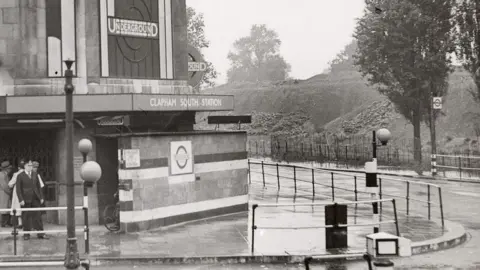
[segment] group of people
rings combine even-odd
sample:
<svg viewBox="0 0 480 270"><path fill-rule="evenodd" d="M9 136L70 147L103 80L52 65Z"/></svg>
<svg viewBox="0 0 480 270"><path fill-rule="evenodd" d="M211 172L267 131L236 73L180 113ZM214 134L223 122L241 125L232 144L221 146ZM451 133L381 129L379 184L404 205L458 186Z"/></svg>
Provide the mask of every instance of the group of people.
<svg viewBox="0 0 480 270"><path fill-rule="evenodd" d="M17 170L14 172L13 168L9 161L4 161L0 163L0 209L2 209L1 222L1 226L4 227L15 225L19 228L23 228L24 231L43 231L42 215L41 211L22 211L21 208L38 208L44 206L44 198L43 191L44 183L38 172L39 162L30 160L20 159ZM37 237L41 239L48 239L48 236L43 233L38 233ZM30 234L24 233L24 240L30 239Z"/></svg>

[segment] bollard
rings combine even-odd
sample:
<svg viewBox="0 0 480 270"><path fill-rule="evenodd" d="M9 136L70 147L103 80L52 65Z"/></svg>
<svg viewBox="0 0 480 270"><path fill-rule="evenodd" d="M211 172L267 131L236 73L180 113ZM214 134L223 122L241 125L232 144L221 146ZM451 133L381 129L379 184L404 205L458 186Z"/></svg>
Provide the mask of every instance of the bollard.
<svg viewBox="0 0 480 270"><path fill-rule="evenodd" d="M400 232L399 229L398 218L396 206L396 202L395 199L392 199L392 203L393 207L394 217L396 229L397 236L401 237L400 236Z"/></svg>
<svg viewBox="0 0 480 270"><path fill-rule="evenodd" d="M85 224L84 231L85 251L86 254L89 254L89 230L88 211L88 188L86 184L84 182L84 199L83 203L84 217L84 226Z"/></svg>
<svg viewBox="0 0 480 270"><path fill-rule="evenodd" d="M379 184L379 199L382 200L382 179L380 178L378 178ZM379 203L380 211L380 221L381 219L382 214L383 206L382 202Z"/></svg>
<svg viewBox="0 0 480 270"><path fill-rule="evenodd" d="M333 204L325 206L325 226L332 225L334 226L331 228L326 227L325 233L326 245L326 249L347 248L348 246L348 240L347 227L339 227L338 224L347 224L347 205L340 205L335 203Z"/></svg>
<svg viewBox="0 0 480 270"><path fill-rule="evenodd" d="M440 206L441 220L442 226L442 230L444 227L444 220L443 203L442 196L441 187L438 187L439 202Z"/></svg>

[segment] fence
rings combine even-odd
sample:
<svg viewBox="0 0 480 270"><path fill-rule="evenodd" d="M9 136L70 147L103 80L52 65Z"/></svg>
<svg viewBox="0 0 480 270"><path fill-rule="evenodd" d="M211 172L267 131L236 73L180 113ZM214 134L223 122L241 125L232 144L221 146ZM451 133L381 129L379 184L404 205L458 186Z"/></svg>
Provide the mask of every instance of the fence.
<svg viewBox="0 0 480 270"><path fill-rule="evenodd" d="M311 186L311 196L320 195L316 193L316 186L322 186L330 189L329 196L334 202L337 196L336 191L340 190L349 192L355 201L359 201L358 198L360 194L372 194L369 192L359 190L358 182L365 183L365 176L356 174L349 173L331 172L326 169L310 168L303 166L255 161L248 159L249 183L251 183L251 177L252 173L261 173L263 186L266 186L267 177L274 177L278 189L281 189L283 180L293 181L294 187L294 193L297 193L297 186L298 182L307 183ZM437 185L423 182L400 179L389 177L378 178L379 190L379 199L392 198L400 199L405 201L405 209L399 211L404 211L409 217L412 213L411 208L413 203L419 203L422 207L426 207L426 214L431 221L432 213L432 206L436 206L443 229L444 227L444 218L442 192L441 188ZM396 186L401 192L396 193L392 191L386 192L385 182L390 182L392 186ZM291 169L292 173L290 176L282 175L279 168L286 168ZM275 168L274 173L267 172L265 168ZM383 211L382 203L380 203L380 211ZM251 170L256 166L260 170ZM309 174L308 178L300 176ZM322 182L317 181L323 176ZM353 189L349 188L353 185Z"/></svg>
<svg viewBox="0 0 480 270"><path fill-rule="evenodd" d="M468 178L473 177L480 178L480 156L472 156L452 155L438 154L436 155L432 155L432 172L442 172L444 177L460 178L461 179L466 177Z"/></svg>
<svg viewBox="0 0 480 270"><path fill-rule="evenodd" d="M270 157L275 160L294 162L314 161L320 163L328 165L333 165L338 168L344 167L349 168L363 168L365 163L372 160L372 146L367 144L360 145L318 144L311 142L294 142L263 139L259 141L255 140L249 140L247 146L250 157ZM471 155L470 152L466 152L467 155L452 155L444 154L440 150L436 157L432 156L430 152L425 151L421 151L422 159L421 167L418 167L418 163L414 160L415 152L406 148L401 148L390 146L382 146L377 148L377 163L385 169L408 169L436 172L436 170L442 168L444 175L457 178L468 177L480 178L480 157Z"/></svg>
<svg viewBox="0 0 480 270"><path fill-rule="evenodd" d="M351 227L358 226L371 226L380 224L395 223L397 236L401 236L400 235L398 224L398 220L395 203L395 199L383 199L378 200L363 201L347 202L336 202L334 201L326 203L308 203L286 204L252 204L252 216L251 239L251 251L252 255L254 254L255 240L255 230L260 229L273 230L292 229L292 227L271 227L267 226L261 227L256 226L255 224L256 209L259 207L268 207L303 206L317 206L338 205L342 205L379 203L384 202L391 201L394 209L394 213L395 219L391 220L380 221L375 223L363 223L327 225L296 227L293 229L310 229L333 228Z"/></svg>

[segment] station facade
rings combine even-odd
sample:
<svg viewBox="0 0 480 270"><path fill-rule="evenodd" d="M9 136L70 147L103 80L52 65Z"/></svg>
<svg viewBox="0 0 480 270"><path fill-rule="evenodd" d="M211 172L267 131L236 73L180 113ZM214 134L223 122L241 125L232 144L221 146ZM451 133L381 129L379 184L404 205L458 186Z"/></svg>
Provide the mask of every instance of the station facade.
<svg viewBox="0 0 480 270"><path fill-rule="evenodd" d="M233 96L200 95L194 93L188 85L187 22L185 0L45 0L29 1L1 0L0 8L0 159L7 159L16 165L21 157L33 158L40 162L39 172L46 183L47 202L48 206L64 206L66 202L66 171L64 126L65 107L64 84L65 60L73 60L74 83L75 155L75 181L81 183L79 169L83 162L81 154L75 146L82 137L92 140L95 149L88 155L88 160L96 160L102 168L102 177L96 185L89 190L89 206L90 224L103 224L103 209L114 202L113 194L120 190L121 226L125 232L144 230L210 216L247 210L248 200L246 132L194 131L196 111L232 111L234 105ZM66 224L66 212L47 212L47 223ZM76 205L82 205L82 185L76 187ZM83 224L83 214L79 211L76 216L77 224Z"/></svg>

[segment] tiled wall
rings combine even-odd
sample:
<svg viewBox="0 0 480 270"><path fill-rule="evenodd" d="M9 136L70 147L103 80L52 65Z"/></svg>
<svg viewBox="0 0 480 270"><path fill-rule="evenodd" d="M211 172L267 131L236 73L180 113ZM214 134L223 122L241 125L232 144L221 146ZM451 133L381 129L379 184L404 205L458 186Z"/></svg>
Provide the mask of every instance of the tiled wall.
<svg viewBox="0 0 480 270"><path fill-rule="evenodd" d="M133 231L144 230L189 220L226 213L246 210L246 197L248 193L247 170L246 136L244 132L230 132L226 133L193 134L123 138L120 144L120 148L140 150L141 168L125 169L120 174L121 182L131 183L132 188L121 202L122 213L121 215L122 227L124 231ZM169 181L169 173L168 169L171 141L191 141L194 158L194 168L195 178L191 181L176 183ZM202 213L196 213L195 206L200 203L209 210ZM220 205L214 206L214 202L223 203L231 208L220 209ZM230 197L241 202L229 201ZM127 177L131 179L122 179L122 175ZM206 206L211 201L212 205ZM178 206L183 207L180 211Z"/></svg>

